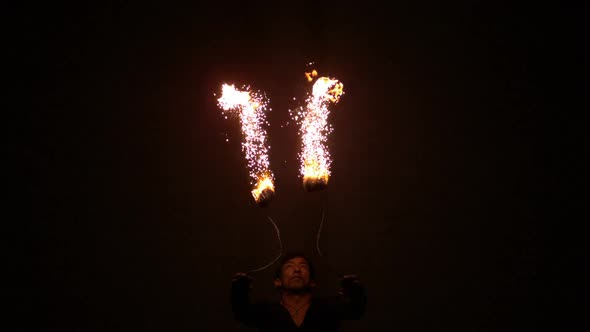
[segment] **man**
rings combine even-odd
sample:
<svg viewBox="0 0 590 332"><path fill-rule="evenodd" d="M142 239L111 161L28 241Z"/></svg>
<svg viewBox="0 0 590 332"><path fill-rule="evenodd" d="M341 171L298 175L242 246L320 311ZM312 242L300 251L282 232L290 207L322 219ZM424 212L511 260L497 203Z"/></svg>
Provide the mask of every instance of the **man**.
<svg viewBox="0 0 590 332"><path fill-rule="evenodd" d="M280 303L265 302L251 303L249 293L252 286L252 278L243 273L237 273L232 282L231 296L232 308L235 319L250 327L256 327L261 332L287 332L292 331L309 332L313 331L332 332L337 332L341 320L360 319L365 311L366 299L364 290L356 276L352 275L347 275L342 278L339 295L326 298L316 298L311 294L316 284L314 267L303 253L292 253L284 256L275 274L274 285L280 292Z"/></svg>

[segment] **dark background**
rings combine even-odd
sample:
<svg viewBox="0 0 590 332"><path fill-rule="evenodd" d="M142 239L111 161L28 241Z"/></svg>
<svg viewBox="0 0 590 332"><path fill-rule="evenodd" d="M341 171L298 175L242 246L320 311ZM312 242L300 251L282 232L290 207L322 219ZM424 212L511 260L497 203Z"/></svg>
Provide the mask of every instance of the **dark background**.
<svg viewBox="0 0 590 332"><path fill-rule="evenodd" d="M31 72L12 81L31 95L22 102L31 107L26 118L32 130L20 152L26 161L27 216L33 221L27 228L27 241L12 258L27 272L26 284L11 301L23 318L20 327L33 323L49 331L248 331L233 320L228 302L231 275L265 265L278 254L279 245L266 216L271 216L280 228L285 249L308 251L318 268L321 295L334 294L341 274L357 273L368 290L369 304L363 320L345 323L342 331L467 331L536 330L544 326L564 327L573 324L574 312L561 316L545 310L574 304L574 285L552 277L572 273L580 255L575 240L563 245L554 229L558 217L582 200L565 199L553 188L566 177L573 180L577 162L562 149L582 133L563 129L561 108L552 96L567 82L553 78L573 69L575 57L553 57L569 53L578 25L563 16L577 11L549 6L420 3L354 6L332 2L321 4L303 1L278 5L222 2L185 5L107 4L50 5L22 8L13 31L27 52L15 53ZM310 87L303 76L308 61L315 61L320 72L342 80L346 95L332 108L330 146L334 162L329 187L324 192L304 193L298 175L298 136L293 123L285 127L293 96L302 99ZM276 176L277 196L268 208L258 208L251 199L238 122L223 119L215 99L222 83L248 84L267 93L273 110L268 115L271 164ZM273 268L255 274L255 297L275 297L271 284ZM315 253L316 235L324 206L327 216L320 243L324 256ZM568 174L553 172L557 160L569 168Z"/></svg>

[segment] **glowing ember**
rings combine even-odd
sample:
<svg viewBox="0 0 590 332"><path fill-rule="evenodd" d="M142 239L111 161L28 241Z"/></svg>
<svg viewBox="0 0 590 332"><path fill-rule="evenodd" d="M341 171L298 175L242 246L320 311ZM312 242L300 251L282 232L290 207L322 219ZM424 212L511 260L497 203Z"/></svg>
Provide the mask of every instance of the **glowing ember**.
<svg viewBox="0 0 590 332"><path fill-rule="evenodd" d="M265 116L265 112L267 108L267 103L265 99L261 94L250 91L248 87L243 90L237 90L234 85L223 84L222 89L222 95L218 100L218 104L227 115L226 111L239 115L243 137L242 150L245 154L253 187L252 194L257 203L262 206L267 204L274 194L274 186L273 175L269 167L268 149L270 148L267 144L267 135L262 126L267 124Z"/></svg>
<svg viewBox="0 0 590 332"><path fill-rule="evenodd" d="M308 82L312 82L314 77L318 77L316 76L318 75L316 70L312 70L312 72L308 73L306 71L305 75L308 81Z"/></svg>
<svg viewBox="0 0 590 332"><path fill-rule="evenodd" d="M301 168L300 170L303 177L303 182L304 188L308 191L323 189L327 185L330 174L330 167L331 161L329 152L326 145L328 135L332 132L332 128L328 123L328 119L329 111L328 107L330 102L337 103L340 97L343 93L343 84L337 80L326 77L319 77L313 85L312 94L306 99L306 108L300 108L293 118L300 123L300 133L302 140L302 150L300 154ZM318 74L314 69L311 73L305 73L307 79L310 83Z"/></svg>

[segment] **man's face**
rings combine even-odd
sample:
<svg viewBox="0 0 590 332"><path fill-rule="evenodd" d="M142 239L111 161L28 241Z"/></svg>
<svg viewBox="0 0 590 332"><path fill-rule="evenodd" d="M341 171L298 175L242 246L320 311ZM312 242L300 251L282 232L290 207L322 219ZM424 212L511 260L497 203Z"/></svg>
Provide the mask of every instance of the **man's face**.
<svg viewBox="0 0 590 332"><path fill-rule="evenodd" d="M304 291L314 287L316 283L310 279L309 265L305 259L301 257L296 257L289 260L281 267L281 277L275 280L275 287L281 287L286 290L291 291Z"/></svg>

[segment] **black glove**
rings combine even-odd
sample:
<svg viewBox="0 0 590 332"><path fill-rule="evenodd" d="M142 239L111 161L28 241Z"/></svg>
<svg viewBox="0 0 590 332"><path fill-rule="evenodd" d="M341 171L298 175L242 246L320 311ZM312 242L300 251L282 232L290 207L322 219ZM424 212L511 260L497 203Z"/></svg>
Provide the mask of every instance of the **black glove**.
<svg viewBox="0 0 590 332"><path fill-rule="evenodd" d="M341 286L340 290L342 294L347 295L356 295L361 294L363 290L360 281L356 275L344 275L340 281L340 286Z"/></svg>
<svg viewBox="0 0 590 332"><path fill-rule="evenodd" d="M236 273L233 278L232 281L232 288L233 288L237 290L248 290L252 288L252 286L253 278L244 273Z"/></svg>

